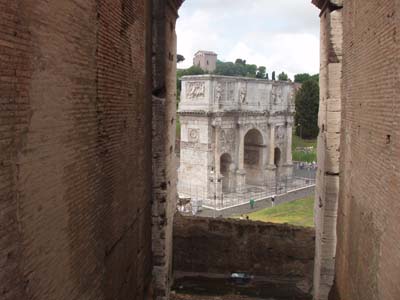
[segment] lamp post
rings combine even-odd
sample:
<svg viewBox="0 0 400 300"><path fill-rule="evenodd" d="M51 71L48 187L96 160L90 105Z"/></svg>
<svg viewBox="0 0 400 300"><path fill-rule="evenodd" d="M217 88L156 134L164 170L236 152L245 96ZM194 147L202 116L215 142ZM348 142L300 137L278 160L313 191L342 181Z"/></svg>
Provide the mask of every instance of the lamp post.
<svg viewBox="0 0 400 300"><path fill-rule="evenodd" d="M216 206L216 193L217 185L217 181L214 175L214 171L212 170L211 169L210 176L210 182L212 187L214 182L214 188L213 186L214 193L213 191L214 205L213 214L213 218L215 218Z"/></svg>

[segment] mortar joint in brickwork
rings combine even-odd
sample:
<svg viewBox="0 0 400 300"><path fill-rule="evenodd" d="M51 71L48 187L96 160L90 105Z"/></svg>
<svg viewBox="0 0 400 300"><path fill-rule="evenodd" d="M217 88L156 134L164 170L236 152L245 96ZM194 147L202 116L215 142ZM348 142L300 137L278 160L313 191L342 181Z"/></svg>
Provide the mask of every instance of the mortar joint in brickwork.
<svg viewBox="0 0 400 300"><path fill-rule="evenodd" d="M324 175L329 176L338 176L341 174L337 172L332 172L328 171L324 173L326 174Z"/></svg>

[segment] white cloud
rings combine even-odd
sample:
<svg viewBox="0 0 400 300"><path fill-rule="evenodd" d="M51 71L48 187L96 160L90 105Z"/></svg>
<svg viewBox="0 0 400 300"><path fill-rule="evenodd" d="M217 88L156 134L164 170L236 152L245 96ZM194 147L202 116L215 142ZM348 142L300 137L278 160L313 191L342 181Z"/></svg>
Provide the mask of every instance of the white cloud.
<svg viewBox="0 0 400 300"><path fill-rule="evenodd" d="M245 1L241 0L186 0L180 11L177 28L178 40L178 53L183 54L187 60L178 67L190 67L193 55L199 49L212 50L218 53L221 60L233 61L237 58L246 59L248 63L266 66L270 74L274 69L277 73L284 71L292 76L297 73L307 72L312 73L317 73L319 68L319 25L318 10L305 0L282 0L278 1L260 0Z"/></svg>

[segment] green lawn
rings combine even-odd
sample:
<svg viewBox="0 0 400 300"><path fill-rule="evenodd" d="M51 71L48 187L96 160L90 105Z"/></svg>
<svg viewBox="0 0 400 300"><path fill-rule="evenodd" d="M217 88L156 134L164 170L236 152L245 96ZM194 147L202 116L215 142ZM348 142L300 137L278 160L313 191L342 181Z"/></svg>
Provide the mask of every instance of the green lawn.
<svg viewBox="0 0 400 300"><path fill-rule="evenodd" d="M250 220L277 223L288 223L293 225L310 227L314 227L313 214L314 197L310 197L306 198L286 203L276 206L272 208L268 208L252 213L248 215Z"/></svg>
<svg viewBox="0 0 400 300"><path fill-rule="evenodd" d="M310 162L317 161L317 152L316 154L317 141L316 139L308 140L302 139L294 134L293 133L292 140L292 155L293 161L297 161ZM315 149L314 150L310 152L296 151L297 146L298 147L312 147Z"/></svg>
<svg viewBox="0 0 400 300"><path fill-rule="evenodd" d="M316 139L306 140L308 139L303 139L297 136L293 133L292 140L292 149L294 150L298 147L309 147L313 146L315 149L317 145L317 141Z"/></svg>
<svg viewBox="0 0 400 300"><path fill-rule="evenodd" d="M317 157L316 152L311 152L307 153L300 151L293 151L292 156L293 161L298 161L311 163L312 162L317 161Z"/></svg>

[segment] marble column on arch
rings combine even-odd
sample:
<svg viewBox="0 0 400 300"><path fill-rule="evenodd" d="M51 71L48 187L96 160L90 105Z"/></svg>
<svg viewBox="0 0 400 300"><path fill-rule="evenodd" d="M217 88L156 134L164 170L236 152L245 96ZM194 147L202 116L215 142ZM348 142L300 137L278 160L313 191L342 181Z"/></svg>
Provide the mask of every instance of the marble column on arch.
<svg viewBox="0 0 400 300"><path fill-rule="evenodd" d="M292 177L293 173L292 149L292 139L293 121L289 120L288 120L285 125L286 131L285 135L286 137L286 145L284 162L282 170L282 175L288 177Z"/></svg>
<svg viewBox="0 0 400 300"><path fill-rule="evenodd" d="M270 168L274 168L275 166L274 162L275 148L275 128L274 124L269 124L270 129L269 142L269 166Z"/></svg>
<svg viewBox="0 0 400 300"><path fill-rule="evenodd" d="M269 138L267 148L269 153L268 154L268 163L265 169L265 185L269 188L275 186L276 167L274 163L275 147L275 124L271 122L268 123L269 133Z"/></svg>
<svg viewBox="0 0 400 300"><path fill-rule="evenodd" d="M214 185L215 183L214 189L217 203L215 204L217 207L219 202L222 197L222 177L220 167L220 146L221 128L222 124L221 123L221 119L218 118L213 120L212 125L214 129L214 176L215 174L214 181Z"/></svg>
<svg viewBox="0 0 400 300"><path fill-rule="evenodd" d="M286 161L286 165L290 166L293 164L292 159L292 138L293 122L287 121L289 122L286 122Z"/></svg>
<svg viewBox="0 0 400 300"><path fill-rule="evenodd" d="M245 182L246 172L244 166L244 147L245 131L245 127L243 123L239 121L238 124L239 127L238 132L238 148L237 161L236 182L236 191L240 193L245 191Z"/></svg>

